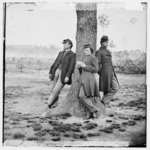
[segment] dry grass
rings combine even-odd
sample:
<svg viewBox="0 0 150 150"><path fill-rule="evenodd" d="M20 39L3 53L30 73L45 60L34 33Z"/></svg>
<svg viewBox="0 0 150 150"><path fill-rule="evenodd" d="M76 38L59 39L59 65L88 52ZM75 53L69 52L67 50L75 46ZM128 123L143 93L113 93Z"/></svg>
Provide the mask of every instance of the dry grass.
<svg viewBox="0 0 150 150"><path fill-rule="evenodd" d="M146 103L145 90L146 92L145 80L145 76L137 75L119 75L118 78L120 82L121 88L117 94L110 102L110 104L113 109L113 111L108 114L107 119L105 117L97 120L88 120L84 121L72 120L75 118L68 114L64 114L53 116L48 116L44 118L39 116L45 111L46 106L42 99L40 98L44 98L44 102L49 95L50 88L49 83L50 83L47 78L47 73L45 77L42 73L37 76L31 76L28 78L25 78L29 75L23 73L20 75L14 74L14 76L7 76L6 84L7 90L6 94L7 98L5 105L7 106L5 110L5 117L4 124L4 128L5 134L4 136L5 140L12 139L37 140L61 141L92 140L92 141L97 140L103 141L104 136L106 140L113 140L116 138L123 140L131 140L130 146L134 146L141 142L139 139L144 143L144 139L146 135L142 133L138 135L139 140L136 140L136 136L131 131L138 132L143 125L139 126L139 123L145 122L146 118L145 113ZM64 97L64 96L68 90L69 92L68 87L63 89L60 97ZM13 134L7 135L6 131ZM28 86L31 88L23 88ZM25 135L22 133L30 133ZM12 102L14 101L18 104Z"/></svg>

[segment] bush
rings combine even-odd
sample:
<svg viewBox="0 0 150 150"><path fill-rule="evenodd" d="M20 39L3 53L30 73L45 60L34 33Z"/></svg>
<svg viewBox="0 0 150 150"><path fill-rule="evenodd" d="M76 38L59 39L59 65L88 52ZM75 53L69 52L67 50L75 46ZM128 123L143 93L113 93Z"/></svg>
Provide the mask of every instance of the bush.
<svg viewBox="0 0 150 150"><path fill-rule="evenodd" d="M114 65L116 72L123 73L141 74L146 74L146 53L142 52L138 50L134 51L124 51L114 52L114 56L113 56L114 61Z"/></svg>

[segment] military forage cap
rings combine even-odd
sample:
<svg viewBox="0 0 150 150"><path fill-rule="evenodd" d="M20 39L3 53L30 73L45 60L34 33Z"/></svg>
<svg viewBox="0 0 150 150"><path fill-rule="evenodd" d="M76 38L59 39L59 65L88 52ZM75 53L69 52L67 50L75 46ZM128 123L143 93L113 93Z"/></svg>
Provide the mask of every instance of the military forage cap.
<svg viewBox="0 0 150 150"><path fill-rule="evenodd" d="M69 43L71 46L72 48L73 46L73 44L71 40L69 39L64 39L62 43L65 44L65 43Z"/></svg>
<svg viewBox="0 0 150 150"><path fill-rule="evenodd" d="M90 48L91 53L95 52L94 51L94 50L90 44L85 44L84 46L84 50L86 48Z"/></svg>
<svg viewBox="0 0 150 150"><path fill-rule="evenodd" d="M91 48L91 45L89 44L85 44L84 46L84 50L86 48Z"/></svg>
<svg viewBox="0 0 150 150"><path fill-rule="evenodd" d="M109 36L102 36L100 43L107 42L109 40L108 37Z"/></svg>

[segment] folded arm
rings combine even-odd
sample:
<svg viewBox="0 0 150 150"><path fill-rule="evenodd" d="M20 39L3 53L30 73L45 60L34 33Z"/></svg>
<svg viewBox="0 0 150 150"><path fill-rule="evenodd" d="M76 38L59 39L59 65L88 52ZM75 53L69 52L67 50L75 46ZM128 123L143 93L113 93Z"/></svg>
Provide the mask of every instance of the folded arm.
<svg viewBox="0 0 150 150"><path fill-rule="evenodd" d="M83 68L82 66L83 70L84 70L88 71L92 73L97 73L98 71L98 62L96 58L94 56L91 60L91 66L87 65L86 64Z"/></svg>

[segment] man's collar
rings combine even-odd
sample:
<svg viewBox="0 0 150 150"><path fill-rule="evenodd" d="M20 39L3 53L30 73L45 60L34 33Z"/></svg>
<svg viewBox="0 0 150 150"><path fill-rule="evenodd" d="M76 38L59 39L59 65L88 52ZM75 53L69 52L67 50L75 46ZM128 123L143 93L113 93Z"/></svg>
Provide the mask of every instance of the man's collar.
<svg viewBox="0 0 150 150"><path fill-rule="evenodd" d="M103 46L101 46L100 49L107 49L107 47Z"/></svg>
<svg viewBox="0 0 150 150"><path fill-rule="evenodd" d="M66 52L71 51L71 49L67 49L67 50L64 51Z"/></svg>

